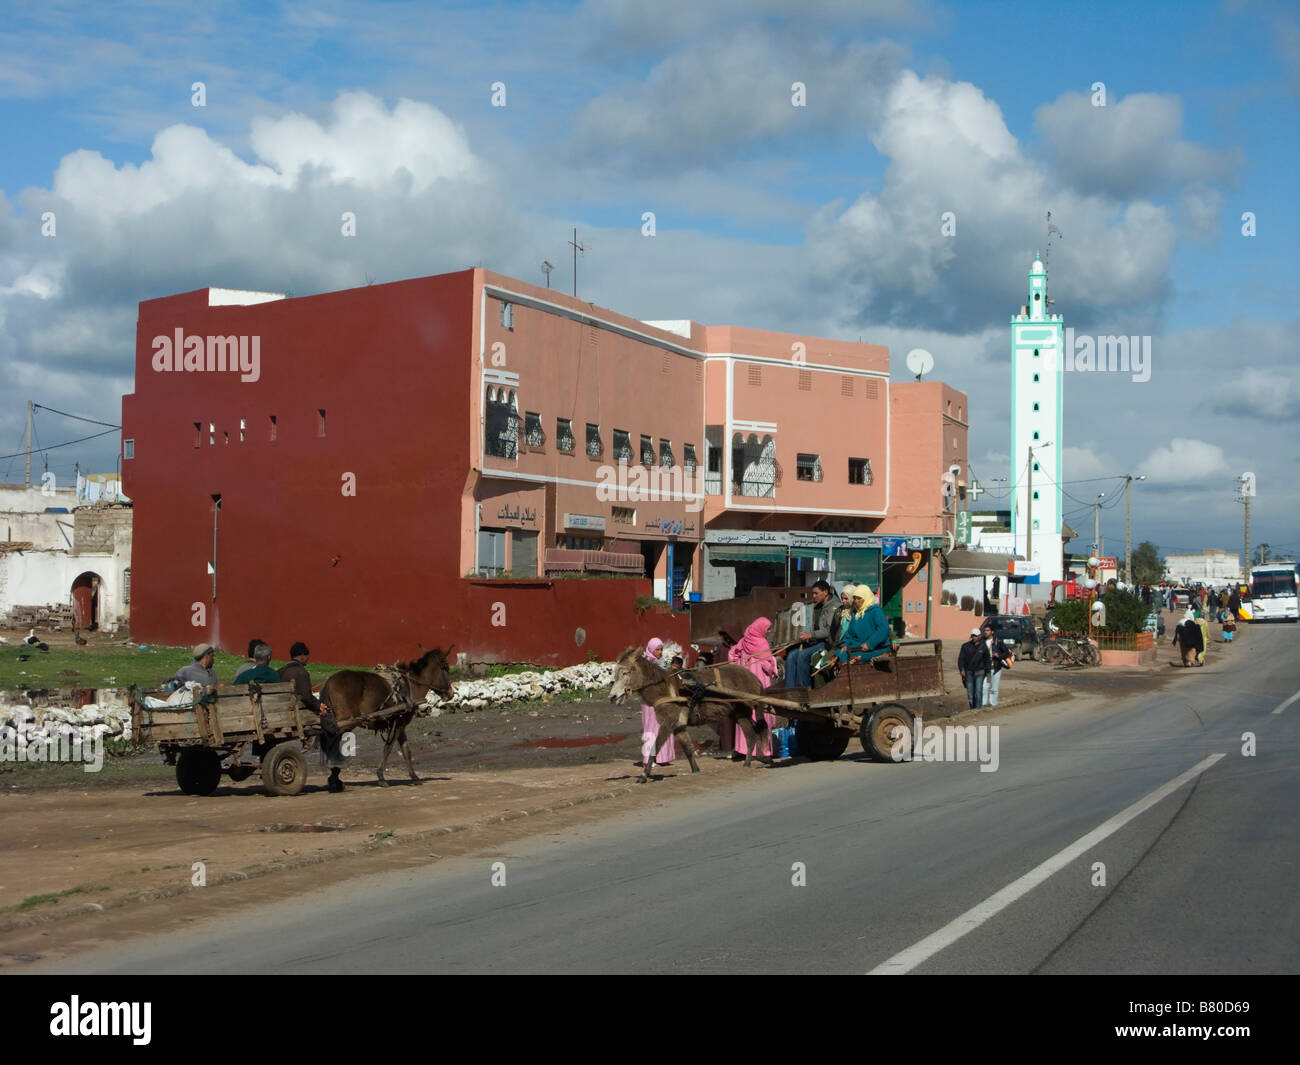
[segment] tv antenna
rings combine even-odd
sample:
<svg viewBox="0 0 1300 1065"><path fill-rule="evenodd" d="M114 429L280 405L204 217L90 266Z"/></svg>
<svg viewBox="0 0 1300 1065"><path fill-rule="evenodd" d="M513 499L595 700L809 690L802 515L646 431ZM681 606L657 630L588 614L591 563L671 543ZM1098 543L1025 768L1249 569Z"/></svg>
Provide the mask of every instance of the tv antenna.
<svg viewBox="0 0 1300 1065"><path fill-rule="evenodd" d="M573 237L570 243L574 249L573 256L573 294L576 298L577 266L577 257L579 252L585 252L585 246L577 241L577 232L576 227L573 230Z"/></svg>
<svg viewBox="0 0 1300 1065"><path fill-rule="evenodd" d="M1048 314L1048 309L1054 302L1048 295L1050 280L1049 266L1050 262L1050 244L1053 233L1063 239L1063 234L1053 222L1050 210L1046 214L1047 233L1044 260L1044 272L1045 276L1044 293L1044 314Z"/></svg>

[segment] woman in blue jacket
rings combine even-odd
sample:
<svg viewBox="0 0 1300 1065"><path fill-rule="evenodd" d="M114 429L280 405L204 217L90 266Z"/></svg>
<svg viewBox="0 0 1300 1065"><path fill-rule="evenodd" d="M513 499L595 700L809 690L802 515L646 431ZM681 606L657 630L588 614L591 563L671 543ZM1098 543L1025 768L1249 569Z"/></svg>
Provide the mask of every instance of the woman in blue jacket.
<svg viewBox="0 0 1300 1065"><path fill-rule="evenodd" d="M865 662L890 651L892 636L887 616L877 602L875 596L867 585L863 584L856 587L853 592L853 614L845 633L842 646L836 652L841 661Z"/></svg>

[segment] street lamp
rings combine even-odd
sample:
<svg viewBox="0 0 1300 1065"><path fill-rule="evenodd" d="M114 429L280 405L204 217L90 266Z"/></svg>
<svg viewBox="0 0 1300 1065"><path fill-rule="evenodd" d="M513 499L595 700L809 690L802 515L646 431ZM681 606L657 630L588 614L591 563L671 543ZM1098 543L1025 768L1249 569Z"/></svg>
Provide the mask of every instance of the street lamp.
<svg viewBox="0 0 1300 1065"><path fill-rule="evenodd" d="M1100 551L1099 515L1100 501L1104 498L1105 492L1099 493L1094 503L1094 538L1092 544L1092 553L1096 556Z"/></svg>
<svg viewBox="0 0 1300 1065"><path fill-rule="evenodd" d="M1125 542L1125 584L1132 586L1131 543L1131 508L1129 494L1131 483L1135 480L1141 481L1146 479L1145 475L1136 476L1126 475L1125 484L1126 525Z"/></svg>

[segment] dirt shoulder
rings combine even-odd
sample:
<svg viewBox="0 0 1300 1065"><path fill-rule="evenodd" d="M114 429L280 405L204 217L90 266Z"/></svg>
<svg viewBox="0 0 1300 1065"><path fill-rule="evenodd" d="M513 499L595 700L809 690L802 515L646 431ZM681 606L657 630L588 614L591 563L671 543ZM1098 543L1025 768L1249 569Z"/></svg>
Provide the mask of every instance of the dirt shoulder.
<svg viewBox="0 0 1300 1065"><path fill-rule="evenodd" d="M721 787L760 787L763 773L725 759L705 757L694 776L683 758L659 770L651 786L639 785L640 712L605 702L551 702L417 719L410 730L412 751L423 785L411 785L400 757L389 761L387 789L374 778L381 748L374 736L364 733L345 776L346 792L327 794L317 754L309 754L310 782L301 796L269 797L255 777L237 785L226 780L210 797L185 796L155 751L112 760L103 774L83 774L76 766L9 767L0 774L0 971L63 957L114 939L161 930L322 885L388 869L490 852L508 841L608 817L654 803ZM1157 667L1079 670L1023 662L1004 677L998 714L1083 693L1117 699L1162 686L1188 673L1162 663ZM956 714L961 721L977 720L988 711L969 711L952 670L944 703L921 708L927 721ZM717 745L711 729L692 731L707 748Z"/></svg>

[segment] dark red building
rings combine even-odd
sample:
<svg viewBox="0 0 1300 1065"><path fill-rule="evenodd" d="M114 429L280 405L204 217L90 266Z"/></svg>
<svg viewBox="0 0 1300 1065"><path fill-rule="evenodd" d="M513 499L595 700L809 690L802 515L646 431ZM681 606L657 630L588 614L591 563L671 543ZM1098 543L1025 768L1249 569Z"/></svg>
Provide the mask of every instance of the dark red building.
<svg viewBox="0 0 1300 1065"><path fill-rule="evenodd" d="M251 636L266 638L281 658L294 640L306 640L317 660L369 664L417 654L417 645L454 645L471 659L564 664L612 657L628 645L657 635L686 642L686 619L634 609L635 598L652 590L649 578L484 580L471 575L477 533L473 516L492 495L484 472L481 416L490 283L508 282L542 301L539 289L473 270L302 298L207 289L140 303L134 393L123 398L123 489L134 502L132 633L142 643L189 644L204 640L241 654ZM581 339L595 328L576 318L585 303L545 292L546 306L557 306ZM572 516L548 513L542 548L565 546L555 527ZM554 512L554 484L535 489Z"/></svg>

